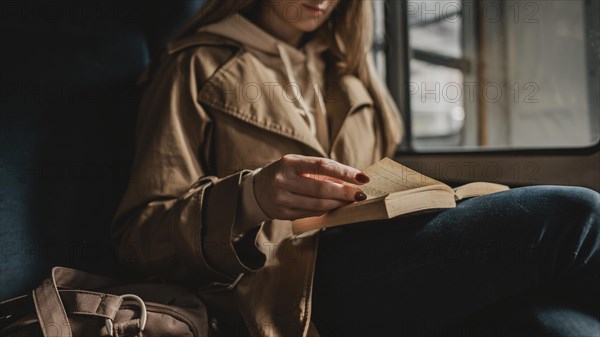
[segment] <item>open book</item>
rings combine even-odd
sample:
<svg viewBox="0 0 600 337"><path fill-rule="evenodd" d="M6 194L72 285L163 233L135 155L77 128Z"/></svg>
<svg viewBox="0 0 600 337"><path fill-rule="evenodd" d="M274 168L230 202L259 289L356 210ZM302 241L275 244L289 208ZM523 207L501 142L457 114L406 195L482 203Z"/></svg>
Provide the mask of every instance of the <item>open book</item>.
<svg viewBox="0 0 600 337"><path fill-rule="evenodd" d="M341 207L321 216L298 219L292 222L292 230L294 234L298 234L315 229L371 220L392 218L401 215L417 213L455 207L457 201L468 198L508 190L507 186L499 184L484 182L475 182L463 185L454 189L447 185L417 172L388 158L385 158L363 170L370 177L370 182L362 185L356 185L368 195L366 200L352 203Z"/></svg>

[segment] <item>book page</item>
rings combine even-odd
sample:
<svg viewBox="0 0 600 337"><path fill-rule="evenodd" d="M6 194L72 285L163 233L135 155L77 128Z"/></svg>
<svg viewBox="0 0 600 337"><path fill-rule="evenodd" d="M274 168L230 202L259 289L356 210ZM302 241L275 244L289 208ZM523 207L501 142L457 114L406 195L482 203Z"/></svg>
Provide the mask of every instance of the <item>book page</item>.
<svg viewBox="0 0 600 337"><path fill-rule="evenodd" d="M484 195L507 190L510 188L505 185L493 183L485 182L473 182L455 188L455 199L458 200Z"/></svg>
<svg viewBox="0 0 600 337"><path fill-rule="evenodd" d="M417 172L386 157L362 171L370 178L370 183L356 186L363 190L367 196L367 200L387 195L394 192L399 192L425 186L434 185L443 183Z"/></svg>

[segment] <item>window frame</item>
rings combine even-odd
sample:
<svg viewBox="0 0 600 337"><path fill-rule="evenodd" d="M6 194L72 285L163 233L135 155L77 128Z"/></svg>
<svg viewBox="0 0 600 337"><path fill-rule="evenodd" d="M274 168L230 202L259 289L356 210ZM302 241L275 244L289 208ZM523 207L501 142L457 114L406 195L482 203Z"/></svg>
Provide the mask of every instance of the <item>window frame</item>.
<svg viewBox="0 0 600 337"><path fill-rule="evenodd" d="M456 148L424 150L415 148L412 139L412 124L410 95L408 83L410 83L410 69L408 13L408 4L410 0L385 0L386 18L385 28L386 36L386 83L400 110L401 116L404 122L404 136L402 142L396 151L396 156L425 154L426 155L445 155L450 154L471 155L494 154L504 155L508 154L523 155L546 155L550 154L563 155L587 155L600 152L600 137L595 143L588 146L580 147L532 148ZM600 134L600 95L596 94L600 91L600 43L595 38L599 37L588 32L595 32L599 35L600 21L600 1L592 0L584 0L586 20L586 51L588 67L588 83L591 126L596 135ZM475 7L477 12L478 0L465 0ZM477 106L476 114L480 115L480 110ZM481 132L478 127L477 132Z"/></svg>

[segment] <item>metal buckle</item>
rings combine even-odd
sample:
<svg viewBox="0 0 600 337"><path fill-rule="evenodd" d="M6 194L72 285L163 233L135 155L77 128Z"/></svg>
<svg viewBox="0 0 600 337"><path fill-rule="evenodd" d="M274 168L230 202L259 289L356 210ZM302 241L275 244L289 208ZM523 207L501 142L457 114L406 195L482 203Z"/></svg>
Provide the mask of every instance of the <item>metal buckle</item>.
<svg viewBox="0 0 600 337"><path fill-rule="evenodd" d="M206 290L209 292L216 291L228 290L229 291L235 288L235 287L243 277L246 273L241 273L230 283L216 282L212 282L208 285L211 286L220 287L216 289L210 289Z"/></svg>
<svg viewBox="0 0 600 337"><path fill-rule="evenodd" d="M120 296L123 300L130 299L135 300L138 304L140 308L140 333L144 331L147 320L147 309L145 304L143 300L139 296L132 294L125 294ZM114 336L114 325L112 320L106 317L105 321L105 325L108 332L109 336Z"/></svg>
<svg viewBox="0 0 600 337"><path fill-rule="evenodd" d="M239 282L245 274L244 273L240 273L232 283L228 286L227 287L228 290L232 290Z"/></svg>

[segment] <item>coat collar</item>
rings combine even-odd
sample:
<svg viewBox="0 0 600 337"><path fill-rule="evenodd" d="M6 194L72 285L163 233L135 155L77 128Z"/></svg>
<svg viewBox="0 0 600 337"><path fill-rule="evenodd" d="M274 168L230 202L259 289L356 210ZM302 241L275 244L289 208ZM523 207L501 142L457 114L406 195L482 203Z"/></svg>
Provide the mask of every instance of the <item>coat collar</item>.
<svg viewBox="0 0 600 337"><path fill-rule="evenodd" d="M325 151L300 115L295 109L300 109L291 97L286 96L281 85L277 82L275 74L272 70L266 67L250 53L240 50L238 54L221 67L219 71L202 87L199 93L200 103L252 125L302 143L315 151L318 155L329 158L330 154ZM330 144L333 144L340 135L340 131L345 119L351 114L366 105L372 105L373 101L364 85L355 75L344 75L336 79L328 76L328 83L333 85L328 89L326 105L328 110L331 134Z"/></svg>

